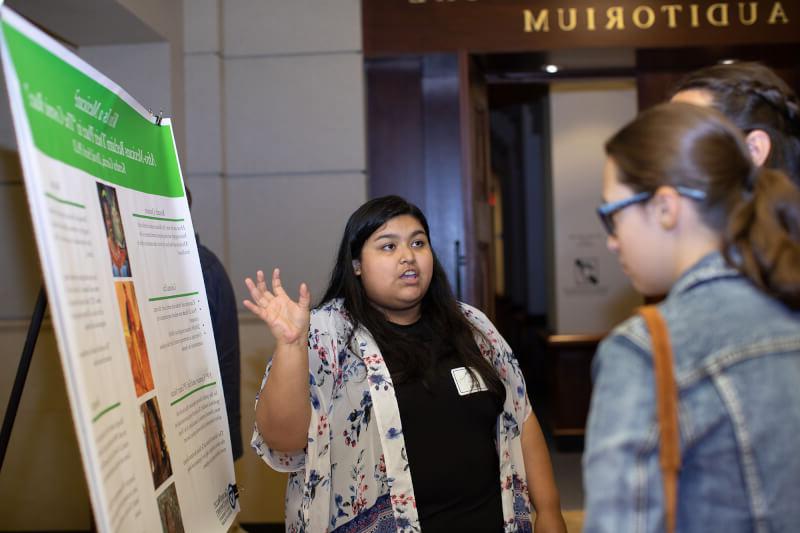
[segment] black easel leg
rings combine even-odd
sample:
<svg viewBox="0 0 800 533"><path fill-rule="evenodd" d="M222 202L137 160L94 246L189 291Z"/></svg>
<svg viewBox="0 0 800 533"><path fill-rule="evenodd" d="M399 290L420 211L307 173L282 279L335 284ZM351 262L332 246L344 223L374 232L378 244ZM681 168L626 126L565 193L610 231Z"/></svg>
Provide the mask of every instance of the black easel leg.
<svg viewBox="0 0 800 533"><path fill-rule="evenodd" d="M17 373L5 414L0 437L0 472L3 465L12 430L30 365L47 304L46 290L41 286L29 327L26 340L21 357Z"/></svg>

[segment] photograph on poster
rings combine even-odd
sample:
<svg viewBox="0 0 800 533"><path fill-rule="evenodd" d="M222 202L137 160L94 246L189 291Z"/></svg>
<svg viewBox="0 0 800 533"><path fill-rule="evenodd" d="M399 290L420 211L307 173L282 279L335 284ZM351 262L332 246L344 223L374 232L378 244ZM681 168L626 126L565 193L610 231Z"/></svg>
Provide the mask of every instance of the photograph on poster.
<svg viewBox="0 0 800 533"><path fill-rule="evenodd" d="M113 277L131 277L131 271L126 242L116 194L116 188L97 182L98 194L111 258Z"/></svg>
<svg viewBox="0 0 800 533"><path fill-rule="evenodd" d="M163 425L157 399L152 398L141 405L142 423L146 441L147 451L155 488L157 488L167 480L172 474L172 468Z"/></svg>
<svg viewBox="0 0 800 533"><path fill-rule="evenodd" d="M162 526L163 533L184 533L184 529L177 494L174 482L158 497L158 505Z"/></svg>
<svg viewBox="0 0 800 533"><path fill-rule="evenodd" d="M154 388L154 385L141 317L139 313L133 282L131 281L115 282L115 286L128 354L137 397L141 396Z"/></svg>
<svg viewBox="0 0 800 533"><path fill-rule="evenodd" d="M91 65L74 53L91 20L74 20L67 24L76 40L64 47L59 24L45 16L62 2L47 0L32 21L10 8L29 3L0 1L0 49L2 53L3 131L13 147L11 166L0 156L0 167L14 180L10 226L0 223L10 247L4 255L0 292L8 317L25 314L41 278L44 285L38 304L46 303L50 317L39 336L45 350L47 390L53 390L60 417L73 421L55 429L31 414L14 442L23 456L38 436L49 442L67 437L76 460L56 461L68 470L46 468L25 483L36 488L35 498L27 498L10 483L0 483L0 530L71 530L90 509L96 531L195 531L227 533L239 507L228 510L227 490L236 484L227 420L217 403L184 403L191 420L170 416L177 389L188 388L181 396L199 390L222 401L224 391L214 342L201 342L203 323L211 336L209 306L193 304L188 295L204 300L203 273L193 238L195 232L185 194L176 142L183 134L168 117L153 114L147 107L157 108L161 91L149 92L156 102L141 103L113 78L135 81L126 62L113 52L114 62L105 61L105 54L89 53L100 65ZM214 445L229 452L195 459L201 467L191 469L182 459L202 447L204 435L215 435ZM169 66L163 73L161 61L138 62L134 70L145 80L169 81ZM203 416L203 432L185 440L178 433L182 426ZM118 8L126 26L133 20L126 8ZM30 6L22 11L32 16L37 10ZM163 305L150 302L181 298ZM119 18L103 12L102 20ZM174 357L161 357L161 350L169 351Z"/></svg>

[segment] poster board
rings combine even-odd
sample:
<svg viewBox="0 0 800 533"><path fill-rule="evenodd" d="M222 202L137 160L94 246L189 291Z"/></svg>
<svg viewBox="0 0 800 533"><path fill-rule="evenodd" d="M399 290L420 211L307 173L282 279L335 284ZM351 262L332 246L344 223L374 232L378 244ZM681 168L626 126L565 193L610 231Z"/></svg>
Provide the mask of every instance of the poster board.
<svg viewBox="0 0 800 533"><path fill-rule="evenodd" d="M228 427L213 334L198 253L170 121L157 119L120 87L11 10L3 6L0 46L26 191L69 400L96 523L100 531L226 531L239 511Z"/></svg>

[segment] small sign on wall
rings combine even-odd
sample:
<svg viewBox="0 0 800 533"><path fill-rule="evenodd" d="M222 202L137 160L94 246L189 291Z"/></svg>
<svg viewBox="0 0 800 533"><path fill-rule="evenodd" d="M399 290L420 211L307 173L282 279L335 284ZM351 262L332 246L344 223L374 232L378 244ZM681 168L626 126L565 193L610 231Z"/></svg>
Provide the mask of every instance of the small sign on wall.
<svg viewBox="0 0 800 533"><path fill-rule="evenodd" d="M593 83L576 84L558 83L551 85L550 106L552 146L552 177L554 289L552 294L551 329L555 334L605 334L629 315L641 301L619 266L617 258L607 247L606 235L594 211L602 196L602 171L605 160L603 144L612 133L636 114L636 93L634 85Z"/></svg>
<svg viewBox="0 0 800 533"><path fill-rule="evenodd" d="M573 275L576 287L600 287L599 264L598 258L594 257L576 257L573 263Z"/></svg>
<svg viewBox="0 0 800 533"><path fill-rule="evenodd" d="M605 248L605 237L600 233L582 233L569 235L567 241L559 252L565 260L561 261L562 268L567 267L570 272L561 272L558 277L561 281L559 286L563 297L574 296L582 297L591 296L602 296L608 294L610 277L609 272L619 270L612 264L609 269L608 258L609 254Z"/></svg>

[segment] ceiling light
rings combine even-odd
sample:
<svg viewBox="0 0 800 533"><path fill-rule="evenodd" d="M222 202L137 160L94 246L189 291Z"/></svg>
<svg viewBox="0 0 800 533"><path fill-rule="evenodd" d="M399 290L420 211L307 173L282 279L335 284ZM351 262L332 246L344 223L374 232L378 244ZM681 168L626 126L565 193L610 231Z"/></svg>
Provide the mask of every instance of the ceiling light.
<svg viewBox="0 0 800 533"><path fill-rule="evenodd" d="M548 73L553 74L557 73L559 70L558 66L553 64L549 64L544 66L544 70Z"/></svg>

